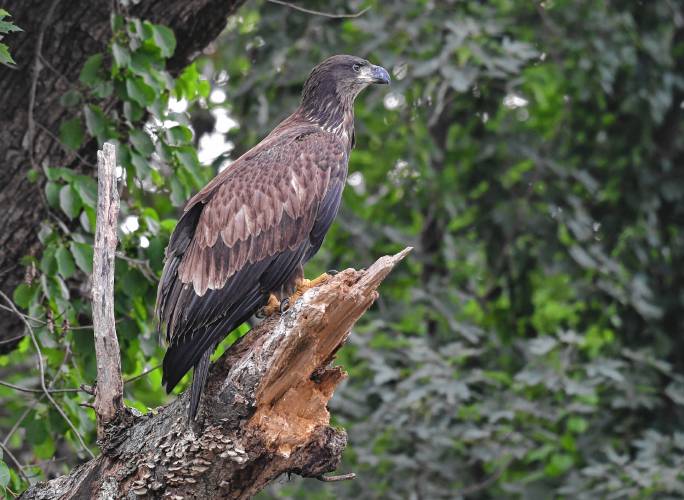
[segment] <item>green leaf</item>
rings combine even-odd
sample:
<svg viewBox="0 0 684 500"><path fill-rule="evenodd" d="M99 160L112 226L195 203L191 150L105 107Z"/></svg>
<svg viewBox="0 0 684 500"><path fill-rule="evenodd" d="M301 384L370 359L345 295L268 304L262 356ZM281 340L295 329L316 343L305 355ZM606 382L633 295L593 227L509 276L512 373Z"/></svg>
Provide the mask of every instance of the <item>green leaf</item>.
<svg viewBox="0 0 684 500"><path fill-rule="evenodd" d="M62 123L59 130L60 141L71 150L78 150L82 143L84 138L84 130L80 117L75 117Z"/></svg>
<svg viewBox="0 0 684 500"><path fill-rule="evenodd" d="M183 205L186 199L183 187L182 185L176 177L171 177L171 193L170 195L171 203L176 207Z"/></svg>
<svg viewBox="0 0 684 500"><path fill-rule="evenodd" d="M175 50L176 44L176 40L173 31L167 27L159 25L152 25L154 43L161 49L162 57L168 58L172 56Z"/></svg>
<svg viewBox="0 0 684 500"><path fill-rule="evenodd" d="M180 98L185 97L190 100L194 98L196 93L199 80L199 73L194 62L185 68L181 74L176 80L176 86L174 90L175 97Z"/></svg>
<svg viewBox="0 0 684 500"><path fill-rule="evenodd" d="M584 433L588 427L588 422L584 418L575 416L569 418L567 423L567 427L569 431L579 434Z"/></svg>
<svg viewBox="0 0 684 500"><path fill-rule="evenodd" d="M92 88L92 92L95 97L102 99L108 97L113 93L114 87L113 83L107 80L103 80L96 83Z"/></svg>
<svg viewBox="0 0 684 500"><path fill-rule="evenodd" d="M41 443L49 437L48 421L43 415L36 412L34 418L28 418L25 425L26 433L26 439L29 444L34 445Z"/></svg>
<svg viewBox="0 0 684 500"><path fill-rule="evenodd" d="M95 209L97 201L97 182L91 177L83 175L79 175L73 181L72 185L76 190L83 203Z"/></svg>
<svg viewBox="0 0 684 500"><path fill-rule="evenodd" d="M176 126L172 127L166 131L166 140L169 145L176 146L181 146L186 144L192 140L192 131L188 127L181 125Z"/></svg>
<svg viewBox="0 0 684 500"><path fill-rule="evenodd" d="M72 107L78 105L81 101L82 95L79 91L71 89L64 93L60 98L60 104L65 107Z"/></svg>
<svg viewBox="0 0 684 500"><path fill-rule="evenodd" d="M96 213L94 209L88 206L85 206L79 217L82 227L89 233L93 234L95 229L96 221Z"/></svg>
<svg viewBox="0 0 684 500"><path fill-rule="evenodd" d="M116 33L124 28L125 24L125 20L123 16L118 14L113 13L110 18L110 22L111 28L113 33Z"/></svg>
<svg viewBox="0 0 684 500"><path fill-rule="evenodd" d="M44 249L40 264L40 268L42 272L46 275L52 275L56 272L57 268L55 257L56 249L54 244L50 244Z"/></svg>
<svg viewBox="0 0 684 500"><path fill-rule="evenodd" d="M93 249L91 245L72 241L70 244L71 253L74 258L76 264L80 269L88 274L92 274L93 258Z"/></svg>
<svg viewBox="0 0 684 500"><path fill-rule="evenodd" d="M0 33L4 33L19 32L24 31L19 27L10 22L0 20Z"/></svg>
<svg viewBox="0 0 684 500"><path fill-rule="evenodd" d="M149 53L139 50L132 53L129 68L131 71L141 76L150 72L151 67L154 59Z"/></svg>
<svg viewBox="0 0 684 500"><path fill-rule="evenodd" d="M144 82L142 78L135 77L131 77L126 80L126 90L130 98L139 104L144 107L153 103L155 99L155 92L151 87Z"/></svg>
<svg viewBox="0 0 684 500"><path fill-rule="evenodd" d="M79 215L82 207L82 201L71 185L66 185L61 188L59 195L59 205L63 212L71 219L73 219Z"/></svg>
<svg viewBox="0 0 684 500"><path fill-rule="evenodd" d="M5 463L4 461L0 461L0 487L5 488L6 488L9 483L10 479L10 473L9 469Z"/></svg>
<svg viewBox="0 0 684 500"><path fill-rule="evenodd" d="M129 268L123 275L120 281L124 293L132 297L143 296L149 285L148 281L145 278L139 271L133 268Z"/></svg>
<svg viewBox="0 0 684 500"><path fill-rule="evenodd" d="M98 106L90 105L84 107L84 112L87 128L91 135L99 138L104 135L106 128L106 119L104 114Z"/></svg>
<svg viewBox="0 0 684 500"><path fill-rule="evenodd" d="M13 296L13 300L15 304L25 309L28 309L32 301L36 291L38 287L31 287L24 283L22 283L14 289Z"/></svg>
<svg viewBox="0 0 684 500"><path fill-rule="evenodd" d="M572 467L574 463L573 457L570 455L562 453L557 453L551 456L550 464L547 464L544 470L547 475L554 477L562 474Z"/></svg>
<svg viewBox="0 0 684 500"><path fill-rule="evenodd" d="M112 54L115 62L118 67L123 68L127 67L130 62L130 54L128 50L117 43L112 43Z"/></svg>
<svg viewBox="0 0 684 500"><path fill-rule="evenodd" d="M59 208L59 199L61 186L53 182L46 182L45 191L47 200L50 207L55 208Z"/></svg>
<svg viewBox="0 0 684 500"><path fill-rule="evenodd" d="M131 153L131 162L135 169L136 175L141 178L146 178L151 170L148 161L137 153Z"/></svg>
<svg viewBox="0 0 684 500"><path fill-rule="evenodd" d="M178 148L175 152L176 156L181 164L182 165L189 170L193 171L197 169L200 165L196 148L189 146Z"/></svg>
<svg viewBox="0 0 684 500"><path fill-rule="evenodd" d="M34 183L38 180L40 176L40 172L36 169L32 169L27 172L27 178L29 182Z"/></svg>
<svg viewBox="0 0 684 500"><path fill-rule="evenodd" d="M141 130L132 130L129 137L131 142L137 151L144 156L147 157L154 152L154 146L148 134Z"/></svg>
<svg viewBox="0 0 684 500"><path fill-rule="evenodd" d="M48 167L46 173L48 180L54 181L61 179L67 182L71 182L75 178L76 174L72 169L59 167Z"/></svg>
<svg viewBox="0 0 684 500"><path fill-rule="evenodd" d="M79 76L79 80L90 87L102 79L99 75L100 70L102 66L103 56L101 53L96 53L88 58L84 64Z"/></svg>
<svg viewBox="0 0 684 500"><path fill-rule="evenodd" d="M33 446L33 449L37 457L43 459L48 459L54 457L54 455L56 448L54 440L52 436L48 434L45 440L42 442Z"/></svg>
<svg viewBox="0 0 684 500"><path fill-rule="evenodd" d="M151 238L149 246L145 252L151 267L156 272L161 272L163 267L164 251L165 245L160 238Z"/></svg>
<svg viewBox="0 0 684 500"><path fill-rule="evenodd" d="M14 65L15 63L14 59L11 56L7 45L3 43L0 43L0 63L8 65Z"/></svg>
<svg viewBox="0 0 684 500"><path fill-rule="evenodd" d="M206 98L208 98L211 90L211 87L209 81L202 79L201 78L198 82L197 91L200 96Z"/></svg>
<svg viewBox="0 0 684 500"><path fill-rule="evenodd" d="M75 264L71 254L67 248L61 245L57 250L55 254L58 266L58 270L61 275L66 279L70 278L74 274L75 270Z"/></svg>
<svg viewBox="0 0 684 500"><path fill-rule="evenodd" d="M129 122L134 123L138 121L142 118L143 114L143 109L139 105L132 101L125 101L123 107L124 115Z"/></svg>

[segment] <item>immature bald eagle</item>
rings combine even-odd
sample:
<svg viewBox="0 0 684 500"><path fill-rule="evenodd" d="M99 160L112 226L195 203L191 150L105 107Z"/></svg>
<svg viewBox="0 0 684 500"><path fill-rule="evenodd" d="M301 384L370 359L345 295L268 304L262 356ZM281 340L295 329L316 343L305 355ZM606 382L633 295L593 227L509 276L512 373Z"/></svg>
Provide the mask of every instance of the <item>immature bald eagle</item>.
<svg viewBox="0 0 684 500"><path fill-rule="evenodd" d="M303 266L318 250L338 211L345 182L349 155L354 143L353 101L362 89L373 83L388 84L390 79L386 70L357 57L337 54L316 66L305 83L299 108L279 125L262 141L219 174L188 202L167 246L164 267L158 290L156 310L161 332L165 333L169 346L163 362L163 378L168 393L194 365L189 418L194 419L207 375L210 357L217 344L234 329L267 304L269 310L275 310L277 302L293 290L298 297L312 283L303 279Z"/></svg>

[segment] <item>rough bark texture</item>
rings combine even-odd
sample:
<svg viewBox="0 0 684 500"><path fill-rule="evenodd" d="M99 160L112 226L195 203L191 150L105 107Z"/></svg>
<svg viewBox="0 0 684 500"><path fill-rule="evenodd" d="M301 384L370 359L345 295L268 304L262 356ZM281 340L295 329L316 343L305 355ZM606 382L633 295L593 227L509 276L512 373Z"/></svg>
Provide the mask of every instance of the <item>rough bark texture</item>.
<svg viewBox="0 0 684 500"><path fill-rule="evenodd" d="M98 180L98 196L92 283L92 305L97 367L97 380L95 404L98 426L98 439L104 439L106 426L115 420L117 415L123 411L123 384L121 370L120 350L115 326L114 305L114 279L119 207L120 202L117 187L116 164L116 147L110 143L105 143L102 150L97 152Z"/></svg>
<svg viewBox="0 0 684 500"><path fill-rule="evenodd" d="M33 486L21 496L25 499L70 498L134 498L141 496L156 498L249 498L282 473L289 472L308 477L318 477L336 469L346 444L346 431L330 427L327 404L336 386L347 375L340 367L328 367L336 352L345 342L353 325L378 296L377 287L392 269L411 249L407 249L396 255L382 257L366 271L346 270L306 293L285 314L267 319L245 336L213 365L194 427L189 429L186 418L187 392L169 405L110 427L101 443L103 454L64 476Z"/></svg>
<svg viewBox="0 0 684 500"><path fill-rule="evenodd" d="M5 39L17 64L16 71L0 65L0 208L4 214L0 221L0 289L10 295L24 276L19 260L24 255L37 253L39 249L37 235L39 223L48 216L43 193L44 179L32 184L27 178L28 170L35 169L39 171L48 166L66 166L89 169L73 152L66 152L55 138L58 134L60 123L74 112L59 105L59 97L77 82L80 70L88 55L105 50L111 35L110 16L113 8L123 9L117 1L99 0L8 0L1 5L12 14L14 23L24 30ZM172 27L177 37L176 53L170 63L172 72L181 69L222 31L227 19L245 0L146 0L130 8L128 14ZM22 323L11 313L0 310L0 352L10 350L14 344L8 340L22 335ZM96 146L92 141L78 155L94 165ZM112 100L110 107L118 104Z"/></svg>

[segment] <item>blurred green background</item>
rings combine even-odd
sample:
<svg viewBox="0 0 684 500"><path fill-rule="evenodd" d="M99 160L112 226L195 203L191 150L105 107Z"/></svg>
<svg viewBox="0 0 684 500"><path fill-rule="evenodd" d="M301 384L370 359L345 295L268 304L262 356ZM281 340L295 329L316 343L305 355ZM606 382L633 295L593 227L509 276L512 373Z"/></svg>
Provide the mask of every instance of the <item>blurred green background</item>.
<svg viewBox="0 0 684 500"><path fill-rule="evenodd" d="M356 103L356 140L342 209L319 254L306 269L311 276L330 268L365 267L378 257L410 245L416 248L382 286L380 300L361 320L337 360L350 374L330 403L335 423L347 429L350 439L340 472L356 472L357 480L331 484L281 477L260 498L344 499L555 498L681 498L684 494L684 150L684 6L681 1L507 0L344 1L306 2L305 7L329 13L365 12L354 18L331 18L264 1L247 2L187 75L189 89L168 93L158 127L166 129L173 179L159 165L141 166L154 150L135 130L118 135L129 180L122 210L122 248L130 260L117 262L117 305L126 377L156 366L161 358L151 317L162 252L183 201L296 108L303 81L316 63L335 53L357 54L389 69L393 85L366 91ZM31 464L26 470L37 479L63 472L84 454L64 421L46 401L0 387L0 427L4 433L26 413L6 444ZM78 244L88 256L87 196L67 174L54 174L58 189L71 185L82 200L81 242L46 222L46 249L53 245L53 260L25 263L50 283L26 285L14 299L38 318L68 309L71 324L88 324L88 304L51 287L75 289L79 280ZM94 356L90 331L59 327L37 327L52 375L60 373L59 386L75 387L94 378ZM144 411L165 402L158 369L127 386L128 403ZM9 368L31 363L30 342L24 339L18 352L0 358L2 379L28 384L32 379ZM92 412L77 406L82 396L65 392L58 397L77 426L94 444ZM98 129L85 113L85 131L101 140L113 137L105 125ZM165 119L181 124L175 137ZM74 269L59 249L69 247ZM14 488L23 484L13 471Z"/></svg>

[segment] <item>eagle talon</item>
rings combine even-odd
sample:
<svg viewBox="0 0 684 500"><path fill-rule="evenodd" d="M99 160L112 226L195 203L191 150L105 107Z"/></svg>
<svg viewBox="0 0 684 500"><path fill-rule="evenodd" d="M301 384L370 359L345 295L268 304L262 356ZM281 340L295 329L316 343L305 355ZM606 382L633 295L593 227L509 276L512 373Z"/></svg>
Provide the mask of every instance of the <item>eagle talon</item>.
<svg viewBox="0 0 684 500"><path fill-rule="evenodd" d="M340 273L339 272L339 271L332 269L327 271L326 271L325 275L326 274L330 276L334 276Z"/></svg>
<svg viewBox="0 0 684 500"><path fill-rule="evenodd" d="M282 300L279 305L279 311L281 315L289 309L290 299L288 298L286 298Z"/></svg>
<svg viewBox="0 0 684 500"><path fill-rule="evenodd" d="M275 295L271 294L266 305L260 309L256 315L260 319L268 317L276 313L281 312L282 304L283 303L279 302Z"/></svg>

